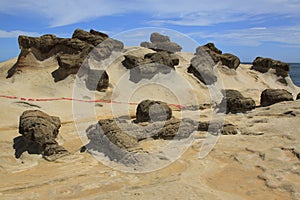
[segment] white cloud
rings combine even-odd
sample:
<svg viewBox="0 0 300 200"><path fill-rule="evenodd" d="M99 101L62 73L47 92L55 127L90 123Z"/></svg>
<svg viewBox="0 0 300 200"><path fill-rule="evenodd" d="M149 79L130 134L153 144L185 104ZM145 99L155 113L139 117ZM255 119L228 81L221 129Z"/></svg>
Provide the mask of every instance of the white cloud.
<svg viewBox="0 0 300 200"><path fill-rule="evenodd" d="M29 32L17 30L11 31L0 30L0 38L15 38L19 36L19 35L34 36L32 37L36 36L39 36L40 34L36 32Z"/></svg>
<svg viewBox="0 0 300 200"><path fill-rule="evenodd" d="M240 29L230 30L212 33L198 32L188 34L192 37L200 39L212 40L220 44L234 45L243 46L258 46L265 42L277 42L286 45L291 45L295 47L300 47L300 26L282 26L278 27L255 27L247 29Z"/></svg>
<svg viewBox="0 0 300 200"><path fill-rule="evenodd" d="M184 1L180 0L146 0L142 1L136 0L130 1L112 0L108 1L102 0L54 0L50 1L22 0L2 0L0 3L0 12L4 12L12 14L37 14L41 17L45 17L50 20L49 24L53 27L67 25L92 19L105 16L126 14L134 12L139 12L148 14L152 16L152 23L184 25L186 26L190 25L197 26L216 24L224 22L234 22L253 18L255 15L270 14L298 15L300 8L300 1L296 0L253 0L249 1L233 0L223 1L201 0L188 0Z"/></svg>

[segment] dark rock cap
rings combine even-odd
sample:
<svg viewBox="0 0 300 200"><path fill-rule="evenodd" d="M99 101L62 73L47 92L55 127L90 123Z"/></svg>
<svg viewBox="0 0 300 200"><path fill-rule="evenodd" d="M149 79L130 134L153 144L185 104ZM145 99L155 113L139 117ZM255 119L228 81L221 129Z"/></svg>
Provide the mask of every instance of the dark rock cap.
<svg viewBox="0 0 300 200"><path fill-rule="evenodd" d="M145 100L141 102L138 105L136 112L136 121L139 122L161 121L165 121L171 118L172 116L172 111L170 107L164 102L158 101L149 100Z"/></svg>
<svg viewBox="0 0 300 200"><path fill-rule="evenodd" d="M214 62L217 63L221 61L222 64L230 68L230 69L234 69L236 70L240 64L240 59L236 56L232 54L228 53L226 53L222 54L222 51L216 47L214 43L207 43L206 45L200 46L196 49L196 51L195 55L198 55L203 56L203 51L207 52L211 57Z"/></svg>
<svg viewBox="0 0 300 200"><path fill-rule="evenodd" d="M42 61L54 56L56 56L59 68L51 73L54 80L56 82L63 80L72 74L76 74L89 54L94 59L98 61L104 60L110 56L113 51L120 51L124 48L124 44L122 42L112 39L106 34L92 29L88 32L80 29L76 29L71 38L59 38L52 34L48 34L38 37L19 36L18 40L21 51L16 64L12 68L8 70L7 78L13 76L17 69L26 66L31 65L31 63L26 62L27 55L31 53L38 61ZM102 84L102 86L96 88L104 88L104 86L109 84Z"/></svg>
<svg viewBox="0 0 300 200"><path fill-rule="evenodd" d="M154 50L159 52L160 51L166 51L170 53L180 52L182 49L182 47L176 43L171 41L169 37L156 32L151 34L150 39L151 42L142 42L140 45L140 46Z"/></svg>
<svg viewBox="0 0 300 200"><path fill-rule="evenodd" d="M213 69L214 65L215 65L212 59L208 56L200 56L198 55L193 58L192 58L190 66L189 66L187 71L188 73L192 73L196 78L205 84L208 85L214 84L217 80L217 77Z"/></svg>
<svg viewBox="0 0 300 200"><path fill-rule="evenodd" d="M267 89L262 92L260 102L261 106L269 106L273 104L285 101L293 101L293 95L289 92L287 90L281 89Z"/></svg>
<svg viewBox="0 0 300 200"><path fill-rule="evenodd" d="M248 111L250 111L256 107L255 101L251 98L245 98L239 91L230 89L228 89L223 91L224 95L224 96L219 106L219 112L231 113L235 114L236 113L244 113Z"/></svg>
<svg viewBox="0 0 300 200"><path fill-rule="evenodd" d="M288 63L286 63L276 60L270 58L266 58L258 57L253 61L253 65L251 69L261 72L261 73L265 73L269 71L269 69L275 69L276 72L275 72L277 76L280 76L284 78L288 76L289 75L290 67Z"/></svg>

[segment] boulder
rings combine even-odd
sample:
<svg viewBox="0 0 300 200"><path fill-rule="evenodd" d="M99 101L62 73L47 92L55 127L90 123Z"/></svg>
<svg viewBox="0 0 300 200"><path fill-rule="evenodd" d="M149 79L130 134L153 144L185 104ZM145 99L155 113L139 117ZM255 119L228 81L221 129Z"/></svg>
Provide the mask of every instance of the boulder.
<svg viewBox="0 0 300 200"><path fill-rule="evenodd" d="M96 46L98 45L109 37L107 34L99 32L94 30L90 30L90 32L86 32L86 31L80 29L76 29L73 34L72 37L72 38L76 38L82 41L86 42L91 45Z"/></svg>
<svg viewBox="0 0 300 200"><path fill-rule="evenodd" d="M175 42L171 42L169 37L158 33L152 33L150 37L150 41L152 42L142 42L140 45L140 46L151 49L157 51L166 51L170 53L180 52L182 49L182 47L176 43Z"/></svg>
<svg viewBox="0 0 300 200"><path fill-rule="evenodd" d="M154 43L170 42L170 38L167 36L160 34L156 32L155 32L151 34L150 39L151 42Z"/></svg>
<svg viewBox="0 0 300 200"><path fill-rule="evenodd" d="M231 69L232 69L236 70L240 64L240 59L236 56L232 54L228 53L224 53L226 54L222 54L220 57L220 61L221 59L222 64L230 68Z"/></svg>
<svg viewBox="0 0 300 200"><path fill-rule="evenodd" d="M213 52L217 54L222 54L222 51L216 47L214 43L206 43L208 44L201 46L203 47L198 47L196 50L196 54L200 52L199 51L203 50L202 49L208 52Z"/></svg>
<svg viewBox="0 0 300 200"><path fill-rule="evenodd" d="M231 113L235 114L236 113L244 113L251 110L255 109L256 105L254 100L251 98L245 98L239 91L230 89L228 89L222 92L224 96L219 106L219 112Z"/></svg>
<svg viewBox="0 0 300 200"><path fill-rule="evenodd" d="M210 57L211 55L212 60L216 63L220 62L224 65L231 69L237 69L240 64L240 59L236 56L232 54L228 53L226 53L222 54L222 51L217 48L213 43L208 43L208 44L201 46L196 49L196 51L195 55L203 56L204 55L203 51L207 52Z"/></svg>
<svg viewBox="0 0 300 200"><path fill-rule="evenodd" d="M300 98L300 93L299 93L296 98L296 100L299 100Z"/></svg>
<svg viewBox="0 0 300 200"><path fill-rule="evenodd" d="M61 123L59 118L54 116L50 116L42 111L36 110L29 110L24 112L20 117L19 126L19 132L23 137L27 141L38 147L40 149L41 153L46 159L51 161L68 154L68 151L58 144L55 139L57 137Z"/></svg>
<svg viewBox="0 0 300 200"><path fill-rule="evenodd" d="M261 106L268 106L277 103L285 101L293 101L293 95L289 92L287 90L281 89L267 89L262 92L260 102Z"/></svg>
<svg viewBox="0 0 300 200"><path fill-rule="evenodd" d="M172 116L172 111L171 109L165 102L148 100L141 101L138 105L136 112L136 121L139 122L147 122L164 121L169 120Z"/></svg>
<svg viewBox="0 0 300 200"><path fill-rule="evenodd" d="M253 65L251 69L264 73L268 72L270 69L274 69L277 76L280 76L284 78L288 76L289 74L290 67L288 63L286 63L276 60L270 58L266 58L258 57L253 61Z"/></svg>
<svg viewBox="0 0 300 200"><path fill-rule="evenodd" d="M215 75L213 67L215 65L213 61L210 57L204 56L200 56L198 55L193 58L189 67L188 68L188 73L192 73L195 77L205 84L208 85L214 84L217 80L217 76Z"/></svg>

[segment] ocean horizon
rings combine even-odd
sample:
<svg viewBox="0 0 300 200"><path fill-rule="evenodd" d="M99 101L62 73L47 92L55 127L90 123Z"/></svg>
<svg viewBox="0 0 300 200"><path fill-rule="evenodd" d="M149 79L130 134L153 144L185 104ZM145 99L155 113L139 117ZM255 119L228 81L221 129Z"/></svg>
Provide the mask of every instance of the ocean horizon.
<svg viewBox="0 0 300 200"><path fill-rule="evenodd" d="M291 78L293 81L295 85L300 86L300 63L289 63L290 65L290 74Z"/></svg>
<svg viewBox="0 0 300 200"><path fill-rule="evenodd" d="M300 87L300 63L288 63L290 66L290 76L294 84ZM252 64L252 62L240 62L243 64Z"/></svg>

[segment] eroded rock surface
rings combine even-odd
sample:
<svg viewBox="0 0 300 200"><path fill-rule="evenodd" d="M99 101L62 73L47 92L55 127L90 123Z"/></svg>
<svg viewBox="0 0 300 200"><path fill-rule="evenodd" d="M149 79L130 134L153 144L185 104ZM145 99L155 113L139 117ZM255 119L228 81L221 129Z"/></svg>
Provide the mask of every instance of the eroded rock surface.
<svg viewBox="0 0 300 200"><path fill-rule="evenodd" d="M230 89L228 89L223 92L224 94L224 96L219 106L219 110L220 112L231 113L244 113L251 110L255 109L256 105L254 100L251 98L245 98L239 91Z"/></svg>
<svg viewBox="0 0 300 200"><path fill-rule="evenodd" d="M252 69L258 71L262 73L266 73L267 72L271 69L274 69L277 76L280 76L284 78L288 76L289 74L290 67L288 63L286 63L276 60L270 58L266 58L258 57L253 61L253 64Z"/></svg>
<svg viewBox="0 0 300 200"><path fill-rule="evenodd" d="M219 133L223 135L234 135L238 134L239 131L237 127L234 125L233 124L221 121L205 121L203 122L199 122L198 129L198 131L206 131L210 133L211 134L215 135Z"/></svg>
<svg viewBox="0 0 300 200"><path fill-rule="evenodd" d="M49 34L38 37L19 36L18 41L21 52L15 65L8 71L7 78L10 78L19 69L23 67L34 67L38 61L43 61L51 58L56 57L59 68L52 72L53 77L55 82L61 81L72 74L76 74L89 54L94 59L98 61L104 60L110 56L113 51L121 51L124 47L122 42L109 38L107 34L96 31L92 29L88 32L80 29L76 29L73 34L72 38L59 38L54 35ZM98 87L102 90L108 87L106 83ZM94 80L94 77L90 78Z"/></svg>
<svg viewBox="0 0 300 200"><path fill-rule="evenodd" d="M35 152L40 152L46 160L53 161L60 157L68 154L68 151L58 144L56 140L55 140L58 134L61 123L59 118L54 116L50 116L42 111L36 110L29 110L24 112L20 117L19 126L19 132L23 138L23 144L30 144L38 150ZM15 146L16 150L20 147Z"/></svg>
<svg viewBox="0 0 300 200"><path fill-rule="evenodd" d="M152 49L156 51L166 51L171 53L180 52L182 49L182 47L176 43L175 42L171 42L170 38L168 36L162 35L158 33L152 33L150 37L150 41L152 42L142 42L140 46L147 48Z"/></svg>
<svg viewBox="0 0 300 200"><path fill-rule="evenodd" d="M261 95L261 99L260 102L261 106L267 106L284 101L293 101L293 95L289 92L283 89L267 89L263 91Z"/></svg>
<svg viewBox="0 0 300 200"><path fill-rule="evenodd" d="M222 51L216 47L215 46L213 43L208 43L207 45L201 46L196 49L196 51L195 55L199 55L202 56L203 54L203 50L204 52L205 50L215 63L217 63L221 60L222 64L232 69L237 69L240 64L240 59L236 56L232 54L228 53L226 53L222 54Z"/></svg>
<svg viewBox="0 0 300 200"><path fill-rule="evenodd" d="M139 141L145 140L150 138L168 140L178 140L186 138L189 138L192 133L198 129L198 123L190 119L185 119L181 120L173 118L164 122L159 121L151 123L138 124L130 123L117 119L100 120L96 125L91 125L87 130L87 136L90 141L85 147L86 149L103 153L111 159L109 160L120 162L126 165L136 164L144 161L139 159L147 159L148 153L143 150L139 145Z"/></svg>
<svg viewBox="0 0 300 200"><path fill-rule="evenodd" d="M179 60L176 56L172 55L167 52L163 51L155 53L149 53L145 55L143 56L145 57L139 57L131 55L127 55L123 56L126 58L122 61L123 66L131 70L130 73L130 80L134 82L138 82L142 79L150 79L159 73L166 74L170 73L173 70L175 70L175 65L179 65Z"/></svg>
<svg viewBox="0 0 300 200"><path fill-rule="evenodd" d="M170 119L172 116L172 111L171 109L165 102L148 100L141 101L138 105L136 112L136 121L139 122L162 121L165 121Z"/></svg>
<svg viewBox="0 0 300 200"><path fill-rule="evenodd" d="M211 58L209 56L205 55L198 55L193 58L192 58L190 66L188 68L188 73L192 73L195 77L205 84L208 85L214 84L217 80L217 76L215 75L214 68L215 64Z"/></svg>

